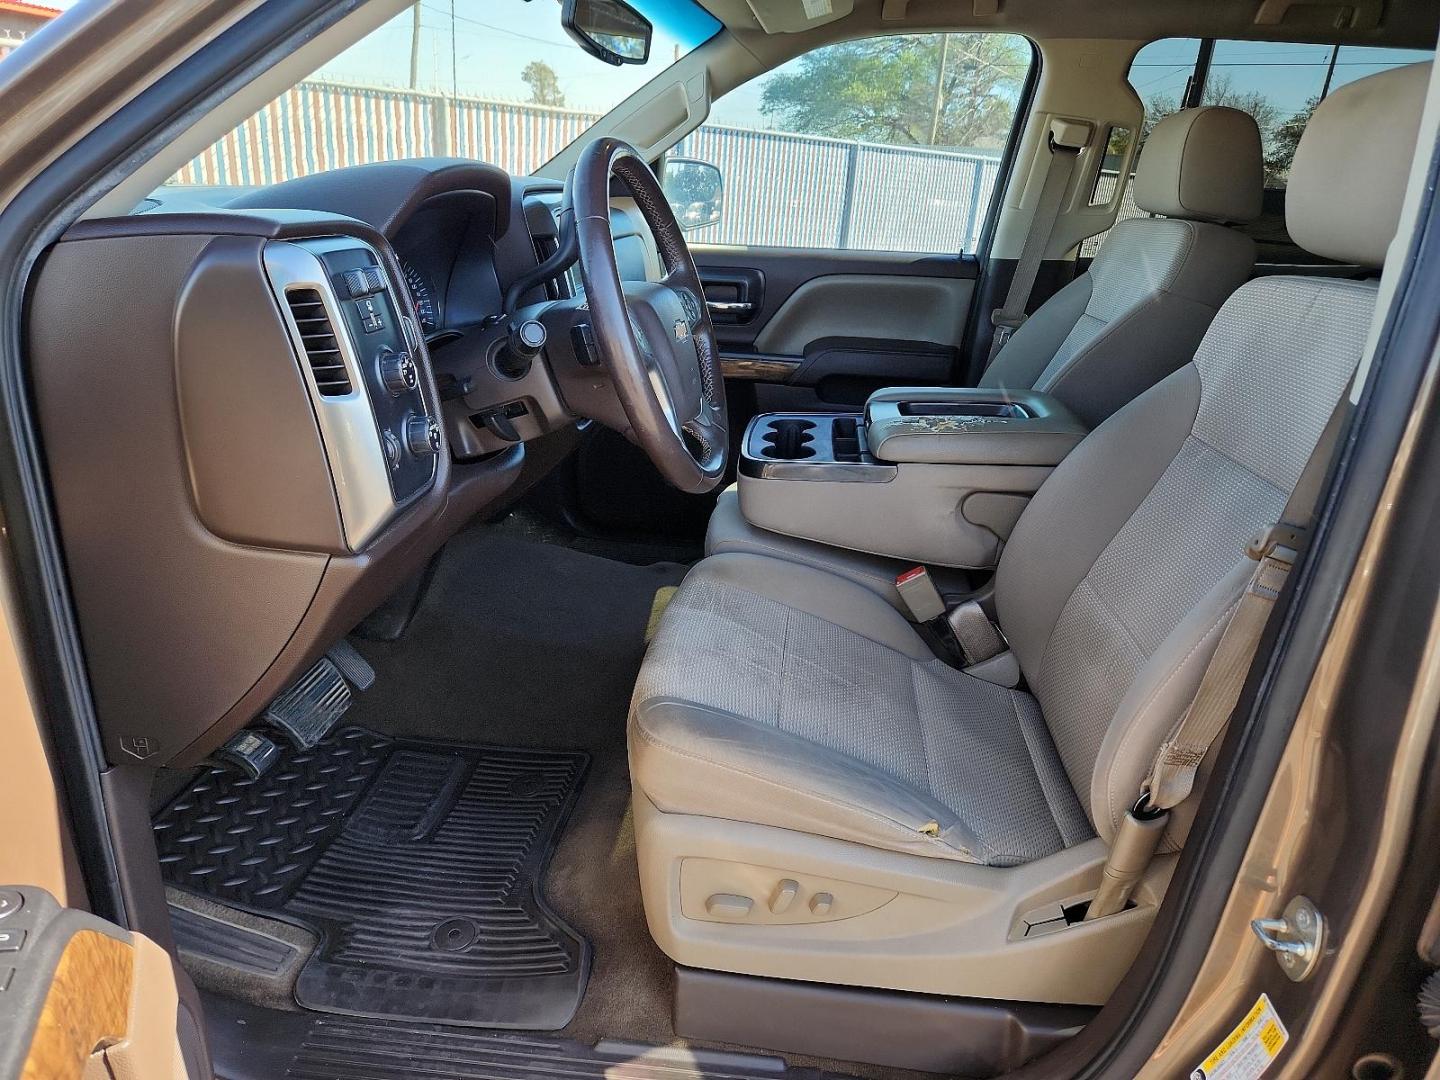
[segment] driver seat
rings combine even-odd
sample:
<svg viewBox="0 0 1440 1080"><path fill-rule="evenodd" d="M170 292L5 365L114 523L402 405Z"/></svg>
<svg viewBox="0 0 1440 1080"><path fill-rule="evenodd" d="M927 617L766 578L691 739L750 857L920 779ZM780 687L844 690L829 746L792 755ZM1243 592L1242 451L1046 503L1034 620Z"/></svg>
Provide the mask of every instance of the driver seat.
<svg viewBox="0 0 1440 1080"><path fill-rule="evenodd" d="M1192 361L1101 424L1052 474L1021 517L999 564L994 590L998 619L1026 678L1023 690L993 685L942 663L896 609L864 586L816 568L745 552L709 556L692 569L662 619L639 676L628 726L638 854L649 929L678 964L774 977L1016 1000L1102 1003L1135 956L1162 895L1174 855L1155 861L1129 909L1088 923L1072 920L1074 902L1093 892L1120 819L1136 798L1157 748L1189 703L1249 573L1245 541L1277 519L1361 357L1375 308L1377 282L1315 277L1267 277L1245 284L1221 309ZM1310 252L1343 262L1378 268L1395 233L1430 67L1418 65L1369 77L1338 90L1317 109L1295 155L1288 197L1290 234ZM1172 814L1165 850L1173 853L1184 839L1193 798Z"/></svg>

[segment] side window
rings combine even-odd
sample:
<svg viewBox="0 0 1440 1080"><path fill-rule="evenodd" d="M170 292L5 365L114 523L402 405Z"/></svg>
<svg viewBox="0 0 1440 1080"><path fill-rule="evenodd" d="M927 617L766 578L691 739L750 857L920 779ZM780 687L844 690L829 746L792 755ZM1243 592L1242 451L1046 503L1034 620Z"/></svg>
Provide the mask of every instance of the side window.
<svg viewBox="0 0 1440 1080"><path fill-rule="evenodd" d="M703 243L810 248L952 253L976 249L1032 58L1030 42L1014 34L955 33L875 37L828 46L804 55L744 85L716 102L706 123L671 150L670 159L693 159L717 165L724 177L724 208L715 223L692 230L691 239Z"/></svg>
<svg viewBox="0 0 1440 1080"><path fill-rule="evenodd" d="M1223 40L1165 39L1143 47L1132 64L1129 80L1147 109L1142 137L1160 119L1179 108L1198 104L1231 106L1251 114L1260 130L1264 160L1265 194L1261 219L1242 227L1257 241L1257 261L1262 264L1312 263L1320 260L1292 243L1284 226L1284 199L1290 168L1298 142L1314 109L1332 90L1366 75L1432 58L1433 52L1370 47ZM1104 234L1084 241L1080 256L1094 256ZM1126 200L1120 218L1138 216L1141 212Z"/></svg>
<svg viewBox="0 0 1440 1080"><path fill-rule="evenodd" d="M1142 153L1145 139L1158 121L1180 109L1189 92L1201 46L1200 39L1161 39L1143 46L1132 62L1129 77L1132 86L1144 104L1145 113L1140 135ZM1096 188L1091 200L1092 205L1107 203L1120 178L1113 164L1122 158L1126 146L1117 142L1116 133L1112 130L1106 159L1097 177ZM1125 193L1116 220L1124 220L1142 215L1129 195L1134 172L1125 177ZM1083 240L1079 253L1081 258L1094 258L1109 230Z"/></svg>
<svg viewBox="0 0 1440 1080"><path fill-rule="evenodd" d="M1252 114L1260 130L1264 163L1265 191L1262 218L1243 227L1257 242L1257 261L1263 264L1312 263L1319 260L1292 242L1284 224L1285 191L1294 154L1309 118L1322 99L1339 86L1367 74L1430 58L1431 52L1302 44L1216 41L1200 99L1201 103L1227 105Z"/></svg>

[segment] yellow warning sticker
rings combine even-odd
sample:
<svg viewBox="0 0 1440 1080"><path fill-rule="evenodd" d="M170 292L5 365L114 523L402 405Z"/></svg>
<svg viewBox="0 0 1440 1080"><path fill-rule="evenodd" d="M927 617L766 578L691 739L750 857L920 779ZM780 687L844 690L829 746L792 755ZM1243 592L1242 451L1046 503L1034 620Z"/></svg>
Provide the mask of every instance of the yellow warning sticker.
<svg viewBox="0 0 1440 1080"><path fill-rule="evenodd" d="M1258 1080L1288 1041L1288 1033L1267 995L1263 994L1230 1035L1190 1074L1190 1080Z"/></svg>

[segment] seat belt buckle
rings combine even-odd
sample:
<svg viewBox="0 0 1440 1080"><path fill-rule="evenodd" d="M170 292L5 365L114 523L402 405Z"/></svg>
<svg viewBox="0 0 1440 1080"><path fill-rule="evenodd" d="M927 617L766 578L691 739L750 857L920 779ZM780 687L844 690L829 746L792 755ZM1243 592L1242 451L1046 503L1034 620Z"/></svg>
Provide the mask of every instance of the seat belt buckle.
<svg viewBox="0 0 1440 1080"><path fill-rule="evenodd" d="M1261 530L1251 538L1246 547L1246 557L1258 562L1268 558L1292 566L1307 533L1306 529L1281 521L1271 525Z"/></svg>
<svg viewBox="0 0 1440 1080"><path fill-rule="evenodd" d="M1022 313L1017 316L1009 314L1003 308L998 308L991 311L990 319L993 329L991 349L996 352L1003 347L1014 333L1026 320L1027 316Z"/></svg>
<svg viewBox="0 0 1440 1080"><path fill-rule="evenodd" d="M913 622L927 623L945 614L945 604L927 569L922 565L917 565L896 576L894 584Z"/></svg>
<svg viewBox="0 0 1440 1080"><path fill-rule="evenodd" d="M1100 885L1085 914L1084 921L1093 921L1125 910L1158 848L1169 821L1169 810L1153 810L1148 805L1148 794L1143 794L1121 820L1102 870Z"/></svg>
<svg viewBox="0 0 1440 1080"><path fill-rule="evenodd" d="M1009 644L1000 628L995 624L977 601L967 600L946 612L946 621L968 667L982 663L1009 650Z"/></svg>

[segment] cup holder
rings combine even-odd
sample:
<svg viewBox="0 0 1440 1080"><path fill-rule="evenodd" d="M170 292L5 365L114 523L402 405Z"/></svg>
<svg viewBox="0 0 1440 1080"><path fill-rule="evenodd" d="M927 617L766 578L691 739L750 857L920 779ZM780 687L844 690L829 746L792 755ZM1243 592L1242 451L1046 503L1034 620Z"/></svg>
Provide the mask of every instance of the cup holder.
<svg viewBox="0 0 1440 1080"><path fill-rule="evenodd" d="M813 430L816 426L813 421L796 418L774 420L769 429L762 437L762 442L768 444L760 451L764 457L779 460L801 460L814 457L816 452L814 447L810 445L814 440Z"/></svg>

